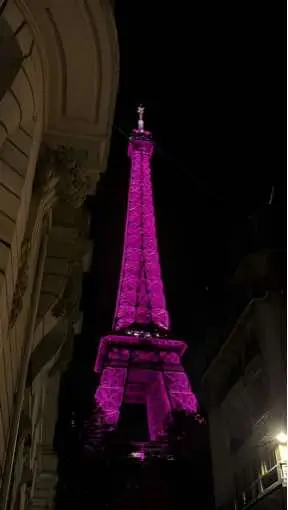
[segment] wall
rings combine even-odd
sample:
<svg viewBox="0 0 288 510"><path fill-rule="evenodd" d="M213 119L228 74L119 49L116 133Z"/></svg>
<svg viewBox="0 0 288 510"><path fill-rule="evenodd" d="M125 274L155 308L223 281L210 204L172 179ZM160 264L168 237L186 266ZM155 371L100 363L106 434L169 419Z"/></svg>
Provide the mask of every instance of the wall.
<svg viewBox="0 0 288 510"><path fill-rule="evenodd" d="M56 402L60 375L71 354L73 331L81 317L74 313L77 306L77 285L73 292L73 311L65 301L60 315L54 316L51 309L60 299L67 281L67 257L55 265L48 260L46 251L42 254L44 263L44 277L38 267L43 231L48 232L48 251L57 245L63 254L65 240L70 250L76 239L70 239L71 225L67 225L67 211L58 211L55 204L60 201L59 178L51 179L45 188L36 187L35 176L39 170L39 153L43 145L55 148L60 145L85 152L89 179L82 203L87 193L94 193L100 172L105 170L109 147L118 80L118 47L113 15L108 3L88 0L84 2L68 0L70 7L61 2L30 0L10 0L0 2L1 17L0 22L1 41L0 56L1 70L0 85L0 411L0 509L23 508L32 497L42 470L53 463L56 474L56 458L52 459L53 422L48 431L42 427ZM34 508L47 496L41 489L36 498ZM46 305L44 293L52 289L53 300ZM40 299L36 299L35 284L39 272ZM93 61L93 65L83 58L82 46ZM53 348L46 350L48 334ZM64 279L60 289L58 272ZM87 94L84 84L91 88L91 94ZM72 230L79 231L79 226L72 225ZM80 253L79 275L82 269ZM34 359L37 372L33 373ZM86 254L90 246L84 246ZM82 80L75 79L81 74Z"/></svg>
<svg viewBox="0 0 288 510"><path fill-rule="evenodd" d="M285 363L283 359L283 341L285 337L285 305L283 296L279 293L269 293L262 299L252 301L238 321L229 338L204 376L203 385L209 404L209 425L212 456L215 499L219 508L236 497L237 490L249 485L258 475L266 460L266 465L276 448L275 437L278 432L286 429L286 412Z"/></svg>
<svg viewBox="0 0 288 510"><path fill-rule="evenodd" d="M22 260L21 248L25 233L31 200L32 186L41 138L43 125L42 104L42 83L38 49L33 43L33 35L20 11L14 2L8 2L1 19L2 26L5 30L5 65L1 65L1 75L0 130L1 134L0 143L0 305L1 313L0 326L1 332L0 355L0 374L1 379L0 392L1 411L0 430L1 443L0 458L0 465L3 469L15 394L19 375L26 320L29 303L27 298L19 314L17 324L11 324L11 311L17 300L17 293L23 292L24 281L19 281L18 276ZM39 237L39 231L35 238L30 256L30 274L25 274L28 268L24 268L22 273L23 279L27 277L31 286L27 290L28 294L31 289L37 256Z"/></svg>

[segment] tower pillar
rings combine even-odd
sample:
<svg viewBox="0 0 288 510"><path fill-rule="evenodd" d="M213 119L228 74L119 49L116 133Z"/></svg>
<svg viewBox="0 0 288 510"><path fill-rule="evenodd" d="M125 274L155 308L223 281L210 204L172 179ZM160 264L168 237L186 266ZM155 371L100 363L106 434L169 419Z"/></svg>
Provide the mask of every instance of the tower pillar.
<svg viewBox="0 0 288 510"><path fill-rule="evenodd" d="M119 419L120 409L123 400L125 384L127 375L127 369L119 367L105 367L102 373L100 384L95 394L95 399L100 406L102 410L104 417L106 423L115 427Z"/></svg>
<svg viewBox="0 0 288 510"><path fill-rule="evenodd" d="M196 413L198 408L198 403L195 394L191 390L190 383L187 374L183 371L165 371L163 374L164 381L167 389L172 410L184 410L192 413Z"/></svg>

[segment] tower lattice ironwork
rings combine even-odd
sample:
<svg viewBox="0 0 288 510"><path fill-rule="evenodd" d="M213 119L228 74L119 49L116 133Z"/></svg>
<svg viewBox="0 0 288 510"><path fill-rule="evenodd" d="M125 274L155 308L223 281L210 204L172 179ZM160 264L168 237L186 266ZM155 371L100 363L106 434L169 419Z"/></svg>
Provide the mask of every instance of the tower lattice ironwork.
<svg viewBox="0 0 288 510"><path fill-rule="evenodd" d="M196 413L198 409L197 401L181 362L186 345L183 341L169 339L169 331L170 321L167 309L158 251L152 190L150 163L154 146L151 133L145 130L143 118L144 109L141 105L138 109L138 128L133 130L129 143L128 154L131 160L131 169L126 224L121 271L113 327L113 333L101 338L95 365L95 371L101 374L100 383L95 394L95 399L102 409L106 422L115 427L119 419L122 403L140 403L146 405L150 441L157 441L162 437L167 416L175 409Z"/></svg>

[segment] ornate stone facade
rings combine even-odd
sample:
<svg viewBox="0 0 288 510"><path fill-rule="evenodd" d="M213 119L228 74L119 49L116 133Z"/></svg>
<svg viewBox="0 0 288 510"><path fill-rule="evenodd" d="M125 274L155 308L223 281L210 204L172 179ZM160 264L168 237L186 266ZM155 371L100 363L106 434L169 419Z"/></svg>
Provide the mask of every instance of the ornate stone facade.
<svg viewBox="0 0 288 510"><path fill-rule="evenodd" d="M83 267L83 256L91 247L89 240L89 219L83 207L87 194L94 193L99 176L106 168L118 81L118 49L115 25L110 3L91 0L61 2L30 0L9 0L1 3L0 31L3 38L4 65L1 69L0 86L0 475L0 510L36 508L52 505L56 468L52 445L56 417L55 412L60 373L70 359L73 342L73 329L80 317L79 300ZM51 483L50 496L43 488L48 478ZM79 75L85 83L85 90L80 86Z"/></svg>
<svg viewBox="0 0 288 510"><path fill-rule="evenodd" d="M25 237L22 243L20 256L20 260L16 283L9 317L9 328L12 328L15 324L18 316L22 309L24 296L28 285L29 275L29 256L31 249L31 242L29 238Z"/></svg>
<svg viewBox="0 0 288 510"><path fill-rule="evenodd" d="M57 194L59 200L63 200L74 208L78 208L82 206L88 193L90 188L89 175L87 168L87 152L81 151L76 151L73 147L69 147L62 145L54 148L44 145L41 149L37 166L35 181L35 187L45 191L49 185L50 180L57 179Z"/></svg>

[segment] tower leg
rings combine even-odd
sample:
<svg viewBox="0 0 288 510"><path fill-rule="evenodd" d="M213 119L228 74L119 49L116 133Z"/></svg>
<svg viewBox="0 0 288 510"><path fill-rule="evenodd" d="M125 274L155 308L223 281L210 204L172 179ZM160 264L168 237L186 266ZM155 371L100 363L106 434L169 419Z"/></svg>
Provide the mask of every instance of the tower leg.
<svg viewBox="0 0 288 510"><path fill-rule="evenodd" d="M147 394L147 414L150 440L155 441L163 433L165 420L168 415L170 411L170 406L169 401L163 379L163 376L161 372L155 372L150 376L153 378Z"/></svg>
<svg viewBox="0 0 288 510"><path fill-rule="evenodd" d="M127 373L127 369L125 368L106 367L103 371L101 378L100 384L95 393L95 399L102 409L106 423L115 427L119 419L120 407L123 399L124 389Z"/></svg>
<svg viewBox="0 0 288 510"><path fill-rule="evenodd" d="M185 372L170 372L166 371L168 372L164 372L164 377L165 385L167 389L172 410L183 410L194 413L198 411L198 405L197 400L191 388L189 380Z"/></svg>

